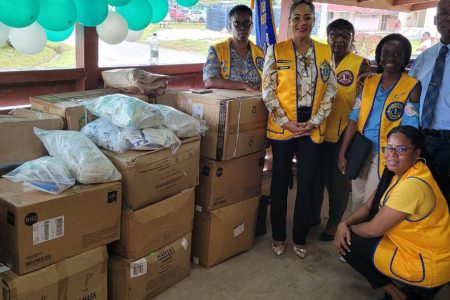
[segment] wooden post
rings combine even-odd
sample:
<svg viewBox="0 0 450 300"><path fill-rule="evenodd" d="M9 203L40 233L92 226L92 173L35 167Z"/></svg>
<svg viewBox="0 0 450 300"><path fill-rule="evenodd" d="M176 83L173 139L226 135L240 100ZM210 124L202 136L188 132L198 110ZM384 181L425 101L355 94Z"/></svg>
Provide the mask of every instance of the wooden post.
<svg viewBox="0 0 450 300"><path fill-rule="evenodd" d="M99 78L100 74L98 64L98 36L95 27L85 27L77 23L76 26L76 66L79 68L84 68L85 72L85 77L77 81L76 88L78 90L82 90L97 89L99 86Z"/></svg>

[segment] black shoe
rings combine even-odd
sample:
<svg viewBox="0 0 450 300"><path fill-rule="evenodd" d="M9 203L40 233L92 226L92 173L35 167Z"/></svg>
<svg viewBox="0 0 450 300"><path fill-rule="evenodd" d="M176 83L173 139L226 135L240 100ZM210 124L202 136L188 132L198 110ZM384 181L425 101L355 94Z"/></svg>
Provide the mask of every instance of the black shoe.
<svg viewBox="0 0 450 300"><path fill-rule="evenodd" d="M327 233L324 230L324 233L323 231L319 237L319 240L324 241L333 241L334 239L334 235Z"/></svg>

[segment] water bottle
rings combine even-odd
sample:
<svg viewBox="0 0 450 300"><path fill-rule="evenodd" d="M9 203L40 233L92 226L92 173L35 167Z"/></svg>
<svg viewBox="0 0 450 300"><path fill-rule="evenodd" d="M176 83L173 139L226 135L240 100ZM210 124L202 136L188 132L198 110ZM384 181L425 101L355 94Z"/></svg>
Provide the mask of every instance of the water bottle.
<svg viewBox="0 0 450 300"><path fill-rule="evenodd" d="M152 64L153 65L158 63L159 53L159 43L157 35L157 33L153 33L153 34L150 40L150 64Z"/></svg>

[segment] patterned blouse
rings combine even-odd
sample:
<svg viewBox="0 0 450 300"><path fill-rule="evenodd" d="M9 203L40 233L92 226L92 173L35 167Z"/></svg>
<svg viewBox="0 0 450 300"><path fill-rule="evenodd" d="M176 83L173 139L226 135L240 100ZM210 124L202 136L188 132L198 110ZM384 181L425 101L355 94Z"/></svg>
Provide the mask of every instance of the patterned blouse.
<svg viewBox="0 0 450 300"><path fill-rule="evenodd" d="M264 67L262 80L263 84L262 89L263 100L270 113L270 117L280 126L282 126L289 121L288 117L282 108L276 94L278 73L274 52L274 47L272 44L267 50ZM315 58L314 54L313 47L310 47L305 56L296 51L298 70L297 68L298 96L297 101L299 107L312 107L313 96L315 85L314 77L316 79L317 71L314 65ZM310 120L317 128L328 116L331 112L332 106L337 89L337 84L333 66L332 71L327 82L327 88L316 115L312 116Z"/></svg>
<svg viewBox="0 0 450 300"><path fill-rule="evenodd" d="M245 58L241 57L232 47L231 50L230 73L229 80L233 81L244 82L248 84L252 87L259 90L261 87L261 78L257 68L254 64L251 50L249 49ZM209 78L221 78L221 65L215 49L211 46L209 49L207 59L203 67L203 81L205 81Z"/></svg>

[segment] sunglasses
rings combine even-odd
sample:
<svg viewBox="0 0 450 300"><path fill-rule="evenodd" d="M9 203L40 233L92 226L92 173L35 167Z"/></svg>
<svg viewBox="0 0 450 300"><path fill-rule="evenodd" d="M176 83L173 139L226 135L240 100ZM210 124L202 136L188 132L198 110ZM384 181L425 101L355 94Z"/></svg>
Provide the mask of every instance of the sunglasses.
<svg viewBox="0 0 450 300"><path fill-rule="evenodd" d="M249 28L253 23L252 21L248 20L246 21L241 21L243 22L237 21L233 21L232 23L235 28Z"/></svg>
<svg viewBox="0 0 450 300"><path fill-rule="evenodd" d="M351 40L352 36L353 36L352 33L348 32L342 32L340 33L332 31L329 33L329 37L334 40L337 40L339 38L346 40Z"/></svg>

